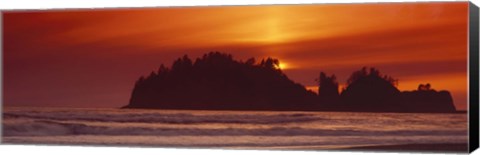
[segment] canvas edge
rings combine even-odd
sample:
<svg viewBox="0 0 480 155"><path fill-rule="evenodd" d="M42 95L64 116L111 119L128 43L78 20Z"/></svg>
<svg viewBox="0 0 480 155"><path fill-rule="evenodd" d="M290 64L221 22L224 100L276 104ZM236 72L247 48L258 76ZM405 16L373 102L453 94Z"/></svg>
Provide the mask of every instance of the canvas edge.
<svg viewBox="0 0 480 155"><path fill-rule="evenodd" d="M0 127L0 144L4 143L3 142L3 107L4 103L3 92L3 70L4 72L3 66L4 68L3 61L3 56L4 52L3 41L4 34L3 23L3 11L0 10L0 49L0 88Z"/></svg>
<svg viewBox="0 0 480 155"><path fill-rule="evenodd" d="M469 103L468 107L469 115L469 152L471 153L479 147L479 86L479 8L473 3L469 1L469 20L468 18L469 24L468 32L469 34L468 42L469 54L469 62L468 66L469 70Z"/></svg>

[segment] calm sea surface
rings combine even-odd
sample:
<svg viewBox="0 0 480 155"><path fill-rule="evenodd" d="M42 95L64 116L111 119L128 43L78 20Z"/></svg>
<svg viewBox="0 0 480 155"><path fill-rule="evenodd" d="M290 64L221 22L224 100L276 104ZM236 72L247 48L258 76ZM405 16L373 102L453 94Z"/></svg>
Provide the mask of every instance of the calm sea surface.
<svg viewBox="0 0 480 155"><path fill-rule="evenodd" d="M57 144L110 145L188 147L256 148L305 149L331 149L356 146L375 145L452 143L466 143L468 139L467 134L467 114L426 114L404 113L361 113L339 112L271 112L215 111L160 110L103 109L20 108L5 108L3 112L3 132L2 143Z"/></svg>

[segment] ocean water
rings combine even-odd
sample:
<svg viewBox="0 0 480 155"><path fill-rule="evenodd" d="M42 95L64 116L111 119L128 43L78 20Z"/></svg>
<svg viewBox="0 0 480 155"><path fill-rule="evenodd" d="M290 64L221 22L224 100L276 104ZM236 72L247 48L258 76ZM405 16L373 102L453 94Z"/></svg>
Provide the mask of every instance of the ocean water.
<svg viewBox="0 0 480 155"><path fill-rule="evenodd" d="M385 145L452 143L467 143L467 114L430 114L408 113L367 113L345 112L267 112L245 111L206 111L184 110L147 110L125 109L79 109L45 108L4 108L2 122L3 128L2 143L33 144L104 145L127 146L140 146L212 148L293 149L337 149L358 146Z"/></svg>

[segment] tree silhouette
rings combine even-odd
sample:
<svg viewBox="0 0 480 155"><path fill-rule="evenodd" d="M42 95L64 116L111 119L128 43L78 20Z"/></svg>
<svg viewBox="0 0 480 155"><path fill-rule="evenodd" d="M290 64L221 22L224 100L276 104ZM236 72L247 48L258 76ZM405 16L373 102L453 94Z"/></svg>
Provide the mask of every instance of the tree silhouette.
<svg viewBox="0 0 480 155"><path fill-rule="evenodd" d="M417 90L420 91L430 91L431 90L431 86L428 82L427 84L421 84L419 85Z"/></svg>
<svg viewBox="0 0 480 155"><path fill-rule="evenodd" d="M331 77L327 76L324 72L321 72L319 76L316 80L319 87L318 88L318 93L320 101L320 102L329 104L333 103L337 103L339 99L338 84L337 80L336 82L336 77L335 75L329 76Z"/></svg>
<svg viewBox="0 0 480 155"><path fill-rule="evenodd" d="M364 78L373 77L380 78L388 82L394 86L397 86L398 84L398 80L391 77L387 75L382 76L379 70L373 67L368 70L370 71L367 71L368 68L366 67L361 68L363 69L353 72L352 75L348 78L347 83L347 85L349 85L354 82Z"/></svg>
<svg viewBox="0 0 480 155"><path fill-rule="evenodd" d="M400 92L395 86L396 80L386 75L382 76L382 75L378 69L364 67L360 70L356 71L351 75L347 81L347 85L345 89L341 94L341 102L351 108L362 110L375 109L382 109L395 110L391 109L393 105L397 103Z"/></svg>
<svg viewBox="0 0 480 155"><path fill-rule="evenodd" d="M274 69L280 69L279 65L279 61L276 59L275 59L268 57L268 58L261 61L260 66L267 68Z"/></svg>
<svg viewBox="0 0 480 155"><path fill-rule="evenodd" d="M244 63L247 65L251 66L255 65L255 61L256 63L255 58L251 58L249 59Z"/></svg>

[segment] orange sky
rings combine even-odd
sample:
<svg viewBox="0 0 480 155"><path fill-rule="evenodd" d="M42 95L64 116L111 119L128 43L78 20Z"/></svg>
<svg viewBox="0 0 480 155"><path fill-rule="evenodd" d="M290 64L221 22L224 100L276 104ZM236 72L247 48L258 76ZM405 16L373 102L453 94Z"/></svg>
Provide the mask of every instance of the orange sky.
<svg viewBox="0 0 480 155"><path fill-rule="evenodd" d="M468 2L441 3L324 4L318 5L229 6L225 7L191 7L99 10L11 11L3 14L4 54L4 104L8 106L57 106L80 107L119 107L127 104L134 83L140 75L146 75L163 63L170 65L174 59L185 54L195 57L210 51L220 51L230 53L240 60L255 57L259 58L270 56L277 58L285 65L284 72L295 81L310 87L316 85L314 80L320 71L337 74L340 83L345 83L350 73L364 66L372 66L387 74L399 79L399 89L404 90L413 90L421 83L431 83L434 89L451 91L457 108L466 109L467 77L467 26Z"/></svg>

